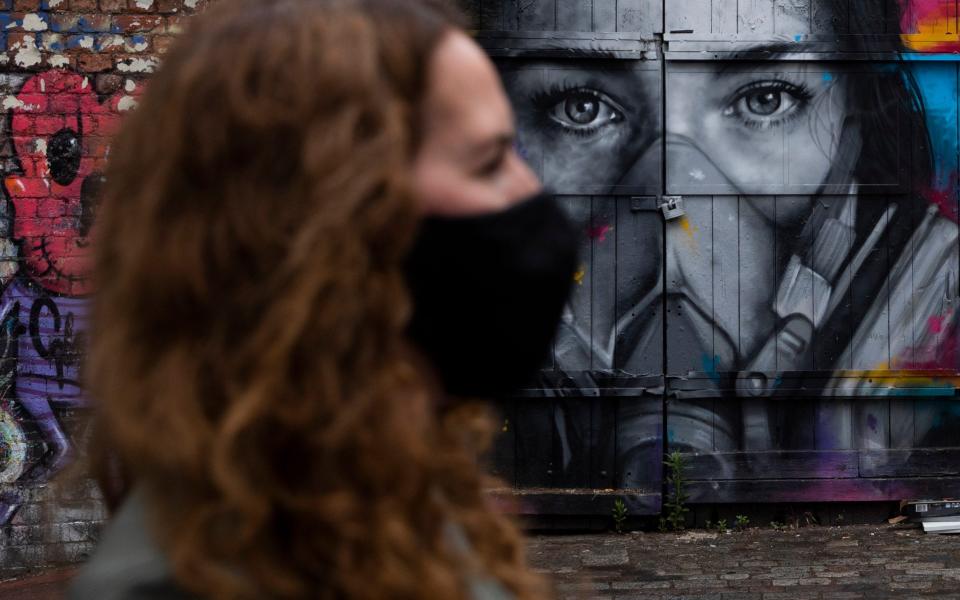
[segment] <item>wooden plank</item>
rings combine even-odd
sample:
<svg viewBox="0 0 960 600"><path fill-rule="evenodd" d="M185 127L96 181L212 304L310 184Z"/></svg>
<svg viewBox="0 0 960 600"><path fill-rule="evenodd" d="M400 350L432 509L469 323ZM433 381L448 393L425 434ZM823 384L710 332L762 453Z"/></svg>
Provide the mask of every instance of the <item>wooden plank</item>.
<svg viewBox="0 0 960 600"><path fill-rule="evenodd" d="M592 241L588 238L583 241L580 254L580 264L576 276L576 281L571 290L568 303L574 318L573 326L579 334L571 330L566 337L557 339L555 359L558 368L565 371L586 371L591 368L592 320L593 311L592 304L593 294L592 289L594 276L592 255L593 249ZM567 214L571 216L576 224L584 230L589 226L592 201L590 196L563 196L561 203ZM579 337L586 337L585 344Z"/></svg>
<svg viewBox="0 0 960 600"><path fill-rule="evenodd" d="M816 439L815 448L819 450L836 450L851 449L855 447L854 440L853 401L842 399L831 399L818 400L815 411L815 425Z"/></svg>
<svg viewBox="0 0 960 600"><path fill-rule="evenodd" d="M850 0L832 0L828 2L813 1L811 8L811 33L816 36L842 34L848 33L850 26L849 22Z"/></svg>
<svg viewBox="0 0 960 600"><path fill-rule="evenodd" d="M685 197L684 208L686 215L680 219L666 222L665 229L667 251L665 256L667 305L666 326L667 374L683 376L692 371L704 371L717 370L712 365L718 361L713 341L713 332L704 329L701 321L711 319L713 314L713 273L712 264L713 230L713 207L712 196ZM680 302L685 297L688 302Z"/></svg>
<svg viewBox="0 0 960 600"><path fill-rule="evenodd" d="M889 448L896 449L914 448L915 444L914 417L915 409L915 400L906 398L890 398L890 433Z"/></svg>
<svg viewBox="0 0 960 600"><path fill-rule="evenodd" d="M592 0L556 0L556 31L563 31L585 32L592 31L593 9L593 4Z"/></svg>
<svg viewBox="0 0 960 600"><path fill-rule="evenodd" d="M881 34L885 33L887 20L885 8L886 3L880 2L865 2L855 8L852 4L850 14L852 33L861 34Z"/></svg>
<svg viewBox="0 0 960 600"><path fill-rule="evenodd" d="M589 486L594 449L592 423L592 406L595 399L573 398L560 398L544 401L553 405L554 436L553 437L552 464L550 468L550 487L568 488Z"/></svg>
<svg viewBox="0 0 960 600"><path fill-rule="evenodd" d="M617 12L616 10L617 0L593 0L593 31L598 32L615 32L617 25Z"/></svg>
<svg viewBox="0 0 960 600"><path fill-rule="evenodd" d="M738 0L738 35L753 36L767 34L773 34L775 30L774 0Z"/></svg>
<svg viewBox="0 0 960 600"><path fill-rule="evenodd" d="M786 479L830 479L858 477L858 457L855 451L822 452L816 451L771 451L769 452L736 452L689 455L686 476L691 481ZM728 473L718 472L716 466L718 462L725 464L729 469Z"/></svg>
<svg viewBox="0 0 960 600"><path fill-rule="evenodd" d="M875 479L862 478L840 479L759 480L722 481L692 481L687 487L691 504L728 503L819 502L897 501L906 498L939 498L960 496L960 478L950 477L931 477L927 478Z"/></svg>
<svg viewBox="0 0 960 600"><path fill-rule="evenodd" d="M890 400L883 398L876 399L865 399L856 401L855 406L854 426L856 439L855 444L856 448L872 450L886 449L890 442L890 431L891 417Z"/></svg>
<svg viewBox="0 0 960 600"><path fill-rule="evenodd" d="M898 5L903 3L884 3L884 14L883 33L890 35L900 35L901 23L900 17L902 13ZM948 18L947 21L948 23L954 20ZM956 28L951 31L956 31Z"/></svg>
<svg viewBox="0 0 960 600"><path fill-rule="evenodd" d="M677 451L688 453L695 452L711 456L715 455L715 440L717 429L715 406L718 400L712 398L706 399L681 400L670 398L666 404L666 453ZM724 427L722 423L720 429L722 435L729 435L729 427Z"/></svg>
<svg viewBox="0 0 960 600"><path fill-rule="evenodd" d="M619 0L617 4L617 30L621 32L637 33L643 36L652 38L654 33L662 33L663 25L663 8L662 0Z"/></svg>
<svg viewBox="0 0 960 600"><path fill-rule="evenodd" d="M589 434L590 439L589 472L584 484L597 489L611 489L616 487L618 404L622 401L627 401L613 398L600 398L585 400L590 409ZM653 481L650 488L656 489Z"/></svg>
<svg viewBox="0 0 960 600"><path fill-rule="evenodd" d="M785 402L775 399L767 399L767 403L770 411L774 414L774 426L771 433L773 444L771 449L788 450L808 450L818 448L817 441L817 418L819 406L823 400L817 400L799 399L795 401Z"/></svg>
<svg viewBox="0 0 960 600"><path fill-rule="evenodd" d="M890 368L889 341L889 293L882 288L890 267L889 246L887 240L890 234L886 233L867 255L858 275L851 284L850 297L850 320L858 326L845 353L850 357L842 362L858 370L885 370ZM892 204L887 197L866 197L862 201L872 204L858 210L858 219L868 219L867 226L871 231L878 228L889 232L898 215L907 211L898 204L892 220L888 214ZM864 322L868 317L870 322Z"/></svg>
<svg viewBox="0 0 960 600"><path fill-rule="evenodd" d="M933 438L939 437L938 430L942 427L945 415L950 415L949 403L957 402L952 399L948 400L931 398L915 398L914 403L914 435L912 447L917 448L929 447L935 445ZM957 445L956 440L948 445Z"/></svg>
<svg viewBox="0 0 960 600"><path fill-rule="evenodd" d="M705 34L711 32L711 0L671 0L665 5L666 33L678 33Z"/></svg>
<svg viewBox="0 0 960 600"><path fill-rule="evenodd" d="M613 344L615 340L615 334L617 314L617 222L617 200L611 197L593 196L591 200L591 219L588 231L591 248L589 268L590 274L590 334L594 350L591 354L591 369L609 371L613 369Z"/></svg>
<svg viewBox="0 0 960 600"><path fill-rule="evenodd" d="M552 31L556 30L557 26L556 20L557 0L518 0L517 19L517 29L521 31Z"/></svg>
<svg viewBox="0 0 960 600"><path fill-rule="evenodd" d="M776 214L775 199L769 196L739 197L739 270L738 274L740 323L739 344L745 363L741 368L751 363L769 337L774 334L775 319L770 307L776 292L777 270L775 230L769 225L770 218ZM753 364L753 370L776 371L776 357L771 355Z"/></svg>
<svg viewBox="0 0 960 600"><path fill-rule="evenodd" d="M775 0L775 10L774 14L775 24L775 33L792 38L798 35L811 34L812 20L812 5L820 2L822 0Z"/></svg>
<svg viewBox="0 0 960 600"><path fill-rule="evenodd" d="M798 231L807 226L810 214L808 197L800 196L775 196L775 222L778 228L778 234L776 238L776 290L784 283L784 278L792 275L786 271L788 265L798 257L801 265L806 266L810 264L807 258L810 243L800 239L795 235L779 235L779 232L794 228ZM803 354L797 356L791 345L784 345L778 338L775 371L786 372L802 370L809 370L812 365ZM795 298L791 303L791 307L808 316L815 314L814 294L805 295L794 294ZM809 270L801 268L796 276L797 287L813 290L817 280ZM785 225L785 215L790 215L793 222ZM816 332L809 343L816 344ZM792 215L804 215L798 219Z"/></svg>
<svg viewBox="0 0 960 600"><path fill-rule="evenodd" d="M497 417L497 428L489 454L489 461L491 473L500 479L506 484L512 487L516 485L516 399L509 398L495 401L494 410Z"/></svg>
<svg viewBox="0 0 960 600"><path fill-rule="evenodd" d="M727 397L715 401L713 406L714 414L714 435L714 450L718 452L733 452L741 449L742 424L743 416L740 403L731 401Z"/></svg>
<svg viewBox="0 0 960 600"><path fill-rule="evenodd" d="M809 242L810 247L806 248L807 263L828 280L832 290L827 305L837 304L831 315L827 315L818 333L814 349L812 366L814 370L852 369L852 358L845 348L853 334L853 298L852 293L853 275L842 266L858 251L855 233L858 198L854 195L821 197L818 202L821 207L830 207L829 224L821 227ZM827 307L814 306L818 311Z"/></svg>
<svg viewBox="0 0 960 600"><path fill-rule="evenodd" d="M502 22L504 31L523 31L520 22L521 5L525 0L500 0L502 7Z"/></svg>
<svg viewBox="0 0 960 600"><path fill-rule="evenodd" d="M498 505L504 507L507 513L517 515L601 515L607 517L611 514L614 504L618 499L623 501L629 514L639 516L660 514L661 496L659 490L623 490L577 489L552 490L538 489L526 489L524 490L496 490L491 493L498 500Z"/></svg>
<svg viewBox="0 0 960 600"><path fill-rule="evenodd" d="M661 297L663 286L661 274L662 264L663 222L656 205L656 198L650 197L633 198L623 197L617 200L616 249L617 312L618 318L614 363L617 369L635 375L662 374L664 365L663 348L664 323Z"/></svg>
<svg viewBox="0 0 960 600"><path fill-rule="evenodd" d="M480 0L479 26L481 30L486 30L499 31L504 29L502 0Z"/></svg>
<svg viewBox="0 0 960 600"><path fill-rule="evenodd" d="M718 370L735 370L743 367L736 358L743 355L740 343L740 304L739 257L740 237L739 201L738 196L714 196L712 210L712 247L713 313L715 325L714 337L716 349L730 346L731 354L727 356L718 351L714 355L720 359L714 367Z"/></svg>
<svg viewBox="0 0 960 600"><path fill-rule="evenodd" d="M555 403L548 399L525 399L517 401L515 414L516 456L515 478L517 487L553 487L555 469L559 468L559 464L555 461L555 446L556 426Z"/></svg>
<svg viewBox="0 0 960 600"><path fill-rule="evenodd" d="M656 396L633 398L621 398L617 405L616 428L616 486L620 488L661 490L663 468L662 461L664 453L663 426L664 405L662 397Z"/></svg>
<svg viewBox="0 0 960 600"><path fill-rule="evenodd" d="M926 448L905 450L901 449L865 451L860 453L860 473L862 477L893 477L898 478L907 477L953 477L960 476L960 448Z"/></svg>
<svg viewBox="0 0 960 600"><path fill-rule="evenodd" d="M737 33L738 21L738 0L712 0L711 5L711 34L734 35Z"/></svg>
<svg viewBox="0 0 960 600"><path fill-rule="evenodd" d="M890 329L889 340L890 368L901 368L914 362L914 307L915 291L913 285L913 262L917 249L913 246L912 234L922 221L923 215L916 215L915 202L927 202L922 198L901 197L896 200L900 208L896 216L892 219L888 241L888 300L889 312L888 317ZM898 268L902 268L901 272L897 273Z"/></svg>

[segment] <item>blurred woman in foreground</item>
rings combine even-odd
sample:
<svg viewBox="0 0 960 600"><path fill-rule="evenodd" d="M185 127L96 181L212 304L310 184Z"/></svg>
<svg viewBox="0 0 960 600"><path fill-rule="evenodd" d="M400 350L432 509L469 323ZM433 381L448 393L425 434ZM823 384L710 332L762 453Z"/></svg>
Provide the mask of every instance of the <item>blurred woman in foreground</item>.
<svg viewBox="0 0 960 600"><path fill-rule="evenodd" d="M520 535L511 523L492 509L482 490L487 486L476 461L478 428L463 426L467 405L452 399L504 393L535 371L547 349L574 271L576 240L570 225L514 151L512 115L495 73L482 51L458 28L458 15L428 0L223 0L199 18L169 54L113 148L108 184L96 231L98 276L89 377L100 411L95 453L108 499L119 507L97 554L75 582L73 598L541 598L543 583L525 566Z"/></svg>

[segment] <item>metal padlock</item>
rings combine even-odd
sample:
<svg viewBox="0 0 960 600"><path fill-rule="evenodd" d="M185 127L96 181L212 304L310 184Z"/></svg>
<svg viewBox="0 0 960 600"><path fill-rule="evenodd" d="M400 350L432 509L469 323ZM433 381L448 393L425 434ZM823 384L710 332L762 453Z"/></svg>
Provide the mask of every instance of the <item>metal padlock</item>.
<svg viewBox="0 0 960 600"><path fill-rule="evenodd" d="M683 207L683 200L681 196L664 196L660 208L665 220L669 221L683 217L685 214Z"/></svg>

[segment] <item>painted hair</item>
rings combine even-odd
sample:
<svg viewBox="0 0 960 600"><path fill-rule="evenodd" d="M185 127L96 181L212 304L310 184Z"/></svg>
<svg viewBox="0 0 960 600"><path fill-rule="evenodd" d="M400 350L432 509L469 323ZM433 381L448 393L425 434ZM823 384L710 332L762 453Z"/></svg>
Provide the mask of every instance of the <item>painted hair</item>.
<svg viewBox="0 0 960 600"><path fill-rule="evenodd" d="M918 224L930 201L924 196L934 177L934 162L923 100L918 84L902 60L904 48L900 34L902 7L898 0L852 0L849 4L849 34L839 36L840 50L853 56L870 57L870 62L861 63L870 75L851 77L848 90L850 117L858 122L861 139L860 151L853 168L853 177L860 182L889 181L892 176L903 185L888 195L861 192L857 208L856 247L861 245L887 208L889 196L895 196L899 207L897 219L908 224ZM848 340L850 328L849 314L838 310L816 338L814 349L819 365L830 361L828 357L839 356ZM888 265L875 262L863 268L855 284L861 297L877 297L888 273ZM884 237L884 243L893 257L905 251L913 226L892 228ZM812 245L812 238L800 244L805 247ZM808 227L808 232L816 232L817 226Z"/></svg>
<svg viewBox="0 0 960 600"><path fill-rule="evenodd" d="M491 508L476 457L476 432L489 430L466 409L440 418L427 377L402 338L411 310L401 266L418 221L407 178L416 143L417 114L427 86L427 63L442 37L459 26L459 16L437 0L225 0L197 18L165 59L114 145L96 231L96 286L88 379L99 409L93 455L107 496L116 500L130 484L146 490L153 529L182 587L204 598L464 598L471 576L495 577L519 598L540 597L540 578L526 568L517 529ZM451 525L464 531L471 547L466 553L449 534Z"/></svg>

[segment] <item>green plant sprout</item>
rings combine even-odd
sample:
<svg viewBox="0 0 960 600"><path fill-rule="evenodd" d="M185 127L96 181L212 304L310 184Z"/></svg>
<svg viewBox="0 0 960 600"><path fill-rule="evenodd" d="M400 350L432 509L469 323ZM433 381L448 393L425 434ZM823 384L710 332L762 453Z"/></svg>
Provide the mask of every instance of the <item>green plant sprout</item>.
<svg viewBox="0 0 960 600"><path fill-rule="evenodd" d="M612 514L615 530L618 533L623 533L623 527L627 519L629 513L625 504L621 498L617 498L614 503Z"/></svg>

